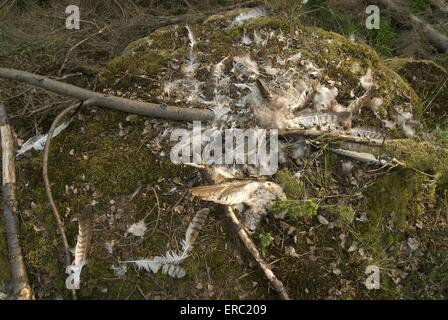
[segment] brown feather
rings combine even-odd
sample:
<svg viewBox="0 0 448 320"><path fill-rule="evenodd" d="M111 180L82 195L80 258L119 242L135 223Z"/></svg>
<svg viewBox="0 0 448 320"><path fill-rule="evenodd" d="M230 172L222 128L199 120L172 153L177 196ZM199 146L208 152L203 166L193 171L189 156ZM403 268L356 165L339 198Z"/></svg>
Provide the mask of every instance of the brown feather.
<svg viewBox="0 0 448 320"><path fill-rule="evenodd" d="M78 233L77 242L75 250L75 266L84 261L88 258L87 257L91 242L93 230L93 219L94 217L93 212L93 208L91 205L87 205L80 214L78 218L78 227L79 225Z"/></svg>

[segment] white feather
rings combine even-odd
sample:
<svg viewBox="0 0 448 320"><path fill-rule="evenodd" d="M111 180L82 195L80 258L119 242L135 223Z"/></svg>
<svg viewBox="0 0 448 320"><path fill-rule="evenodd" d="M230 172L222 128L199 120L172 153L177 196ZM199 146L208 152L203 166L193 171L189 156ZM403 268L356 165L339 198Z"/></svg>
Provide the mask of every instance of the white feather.
<svg viewBox="0 0 448 320"><path fill-rule="evenodd" d="M286 60L292 62L294 63L297 63L302 57L302 55L299 51L299 53L293 55Z"/></svg>
<svg viewBox="0 0 448 320"><path fill-rule="evenodd" d="M247 11L241 13L236 17L235 18L231 24L230 27L239 26L249 20L264 16L266 16L266 12L267 11L262 8L254 8Z"/></svg>
<svg viewBox="0 0 448 320"><path fill-rule="evenodd" d="M36 136L29 139L24 143L22 144L20 148L16 153L17 157L24 154L33 149L36 151L42 151L44 148L48 138L48 132L47 134L41 135ZM55 128L52 138L56 137L59 134L65 129L67 128L71 121L68 121L64 122Z"/></svg>
<svg viewBox="0 0 448 320"><path fill-rule="evenodd" d="M66 279L66 288L70 290L76 290L80 289L80 278L82 269L87 262L87 261L83 260L82 262L77 265L71 265L66 267L66 272L69 276Z"/></svg>
<svg viewBox="0 0 448 320"><path fill-rule="evenodd" d="M266 46L267 44L268 39L263 39L258 33L255 29L254 32L254 41L256 45Z"/></svg>
<svg viewBox="0 0 448 320"><path fill-rule="evenodd" d="M368 91L372 88L374 84L374 80L372 74L372 70L370 69L368 69L365 75L360 78L360 84L363 89L367 91Z"/></svg>
<svg viewBox="0 0 448 320"><path fill-rule="evenodd" d="M246 33L246 29L244 29L243 34L242 40L241 41L243 45L251 45L253 41L248 37Z"/></svg>
<svg viewBox="0 0 448 320"><path fill-rule="evenodd" d="M328 88L324 86L320 86L316 91L315 95L313 100L314 106L318 111L324 111L330 109L330 107L332 103L335 99L339 91L335 88L329 89Z"/></svg>
<svg viewBox="0 0 448 320"><path fill-rule="evenodd" d="M129 233L135 236L139 237L143 237L147 229L146 225L144 221L145 220L142 220L129 226L126 233Z"/></svg>
<svg viewBox="0 0 448 320"><path fill-rule="evenodd" d="M194 47L197 43L196 39L195 39L192 31L190 26L188 25L186 25L186 28L188 32L188 36L190 44L190 46L193 50Z"/></svg>
<svg viewBox="0 0 448 320"><path fill-rule="evenodd" d="M189 56L187 63L181 66L181 72L187 76L192 76L200 66L200 63L196 63L195 60L196 60L192 49L190 49Z"/></svg>
<svg viewBox="0 0 448 320"><path fill-rule="evenodd" d="M214 72L214 77L216 82L223 78L223 72L224 62L230 57L228 56L223 59L217 64L216 64Z"/></svg>
<svg viewBox="0 0 448 320"><path fill-rule="evenodd" d="M257 62L251 59L249 54L245 54L247 55L234 57L234 61L239 65L241 66L248 71L248 75L254 74L259 75L258 67Z"/></svg>

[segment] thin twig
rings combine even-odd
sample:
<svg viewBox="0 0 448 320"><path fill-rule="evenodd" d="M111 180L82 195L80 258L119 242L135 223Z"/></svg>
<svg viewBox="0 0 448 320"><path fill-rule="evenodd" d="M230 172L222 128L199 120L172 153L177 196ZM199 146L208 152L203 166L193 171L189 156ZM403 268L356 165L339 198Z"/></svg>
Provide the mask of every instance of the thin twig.
<svg viewBox="0 0 448 320"><path fill-rule="evenodd" d="M58 74L60 78L62 78L62 74L69 57L70 53L75 49L81 45L95 36L102 33L107 27L104 27L96 33L82 40L76 44L68 50L64 60L59 70L59 72Z"/></svg>
<svg viewBox="0 0 448 320"><path fill-rule="evenodd" d="M157 219L153 230L153 234L156 231L159 221L161 213L161 209L159 199L156 191L154 187L152 187L152 189L156 199L156 202L158 210L158 214Z"/></svg>
<svg viewBox="0 0 448 320"><path fill-rule="evenodd" d="M55 129L59 124L64 117L71 112L79 108L79 104L74 104L65 109L57 116L53 122L49 131L47 141L44 148L43 155L42 168L43 178L47 195L57 226L64 247L65 259L65 266L71 265L71 258L69 246L66 234L64 225L62 221L56 205L52 194L51 187L48 175L48 160L51 142L52 137ZM73 299L76 299L76 290L71 290Z"/></svg>

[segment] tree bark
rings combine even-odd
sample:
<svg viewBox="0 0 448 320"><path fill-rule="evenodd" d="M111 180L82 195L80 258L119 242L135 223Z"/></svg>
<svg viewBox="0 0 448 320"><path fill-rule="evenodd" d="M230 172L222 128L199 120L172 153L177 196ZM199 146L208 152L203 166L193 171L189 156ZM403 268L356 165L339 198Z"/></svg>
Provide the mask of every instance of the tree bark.
<svg viewBox="0 0 448 320"><path fill-rule="evenodd" d="M17 299L27 300L32 299L32 293L31 288L28 283L28 278L22 254L18 236L19 232L18 227L18 208L16 192L15 152L13 137L11 129L8 123L6 110L4 105L0 103L0 124L2 155L2 170L3 182L2 186L3 206L3 211L9 256L11 267L11 274L13 286L13 291L12 296Z"/></svg>

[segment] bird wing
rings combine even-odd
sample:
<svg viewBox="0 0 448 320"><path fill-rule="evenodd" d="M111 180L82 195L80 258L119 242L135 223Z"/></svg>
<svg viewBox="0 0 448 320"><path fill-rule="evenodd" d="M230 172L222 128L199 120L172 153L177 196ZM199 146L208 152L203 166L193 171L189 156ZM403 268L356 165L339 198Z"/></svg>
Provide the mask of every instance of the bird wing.
<svg viewBox="0 0 448 320"><path fill-rule="evenodd" d="M200 198L206 201L211 201L219 204L228 205L234 205L242 203L248 200L253 192L260 186L260 182L249 180L251 181L235 181L227 182L215 185L204 186L196 187L191 189L192 195Z"/></svg>

